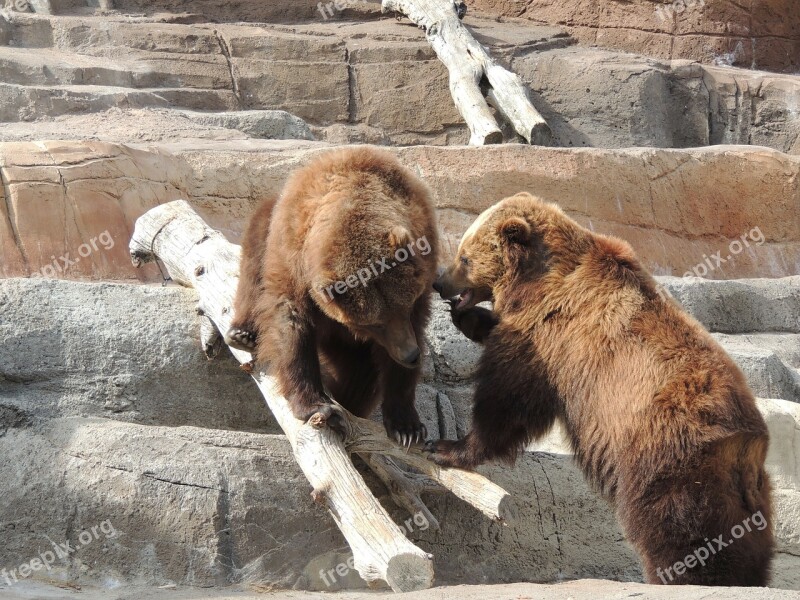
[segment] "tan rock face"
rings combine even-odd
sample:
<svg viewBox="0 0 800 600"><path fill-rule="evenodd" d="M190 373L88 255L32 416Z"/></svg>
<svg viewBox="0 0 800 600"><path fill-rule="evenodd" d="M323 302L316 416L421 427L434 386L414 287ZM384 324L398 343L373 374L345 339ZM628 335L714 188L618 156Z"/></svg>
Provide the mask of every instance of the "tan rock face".
<svg viewBox="0 0 800 600"><path fill-rule="evenodd" d="M468 143L468 131L450 96L448 74L420 30L394 18L345 21L345 10L333 20L314 19L288 25L224 23L163 23L162 17L121 14L103 17L49 16L15 13L1 21L5 45L0 45L0 140L83 139L130 142L217 137L190 127L185 136L176 132L186 122L182 111L165 128L139 111L189 110L198 111L286 110L308 121L320 139L335 143L420 144L451 145ZM691 147L727 143L762 144L785 152L793 150L800 134L800 77L677 61L665 61L578 45L561 27L542 26L520 19L509 23L469 14L466 21L477 37L532 88L532 101L552 126L556 147ZM101 115L112 110L132 113L127 119ZM86 116L98 115L99 127Z"/></svg>
<svg viewBox="0 0 800 600"><path fill-rule="evenodd" d="M729 0L635 0L631 2L619 2L612 0L466 0L470 7L490 13L510 17L524 17L535 21L566 26L582 42L664 58L686 58L706 62L785 72L797 72L800 67L800 13L795 0L758 0L745 4Z"/></svg>
<svg viewBox="0 0 800 600"><path fill-rule="evenodd" d="M462 233L480 212L501 198L526 190L561 205L568 213L595 231L617 235L629 241L653 273L679 275L689 272L715 279L786 276L800 272L800 159L763 148L723 147L692 150L571 150L510 145L484 148L411 147L391 150L431 186L438 209L446 256L456 247ZM7 276L41 275L75 279L127 279L160 280L157 269L133 270L126 246L135 219L152 206L182 197L190 201L210 224L237 242L249 214L262 198L278 193L290 172L330 146L318 142L238 140L155 145L145 149L95 142L0 143L0 172L5 196L0 220L0 272Z"/></svg>

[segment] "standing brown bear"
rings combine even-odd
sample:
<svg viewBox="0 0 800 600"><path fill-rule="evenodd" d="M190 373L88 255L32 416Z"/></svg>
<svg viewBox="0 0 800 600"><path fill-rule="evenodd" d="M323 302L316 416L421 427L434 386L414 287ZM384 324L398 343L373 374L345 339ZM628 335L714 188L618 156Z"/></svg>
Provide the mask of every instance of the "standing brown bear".
<svg viewBox="0 0 800 600"><path fill-rule="evenodd" d="M610 500L627 538L642 556L648 583L766 586L774 547L770 484L764 465L768 444L768 431L740 370L701 325L660 294L654 279L643 269L627 242L589 232L554 206L521 193L486 210L463 236L455 262L433 286L446 298L460 297L452 303L454 323L470 338L485 345L478 371L471 429L463 440L430 443L431 459L439 464L470 469L493 458L512 462L528 443L546 433L557 419L565 425L578 462L591 484ZM493 299L494 313L474 305Z"/></svg>
<svg viewBox="0 0 800 600"><path fill-rule="evenodd" d="M277 202L265 202L251 218L243 238L241 271L232 326L225 336L228 345L256 353L257 361L269 363L297 419L305 420L320 412L332 427L341 429L342 422L326 392L351 412L364 418L373 412L380 400L387 433L403 444L424 440L426 433L413 403L421 365L420 342L430 314L430 293L436 276L438 237L434 211L427 187L389 154L368 148L328 152L292 175Z"/></svg>

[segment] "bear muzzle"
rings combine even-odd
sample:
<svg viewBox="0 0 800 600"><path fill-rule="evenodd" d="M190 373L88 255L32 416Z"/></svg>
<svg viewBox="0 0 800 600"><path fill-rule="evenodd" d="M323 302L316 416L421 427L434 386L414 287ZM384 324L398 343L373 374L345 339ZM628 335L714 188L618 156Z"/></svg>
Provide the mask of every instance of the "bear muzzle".
<svg viewBox="0 0 800 600"><path fill-rule="evenodd" d="M385 332L385 336L381 343L384 347L391 358L396 362L402 366L413 369L419 366L421 357L421 353L411 321L404 322L400 321L396 321L388 323Z"/></svg>

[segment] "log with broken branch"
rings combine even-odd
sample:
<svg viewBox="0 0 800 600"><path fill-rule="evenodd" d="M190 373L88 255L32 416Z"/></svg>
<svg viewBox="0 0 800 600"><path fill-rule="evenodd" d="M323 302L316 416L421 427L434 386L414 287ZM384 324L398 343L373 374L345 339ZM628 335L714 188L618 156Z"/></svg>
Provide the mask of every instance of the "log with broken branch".
<svg viewBox="0 0 800 600"><path fill-rule="evenodd" d="M382 0L382 11L400 13L424 30L427 38L437 55L449 71L451 93L457 108L471 131L470 144L477 146L502 142L503 136L484 96L480 86L484 75L491 87L488 93L489 101L512 126L518 134L534 145L551 145L552 133L548 124L530 102L526 87L518 76L499 65L461 22L464 4L461 0Z"/></svg>
<svg viewBox="0 0 800 600"><path fill-rule="evenodd" d="M515 510L510 496L501 488L477 473L439 467L426 459L418 448L403 448L388 438L381 424L356 417L340 407L348 431L344 440L325 426L324 421L315 415L306 424L295 418L287 401L280 393L267 365L252 365L252 355L231 348L233 354L252 376L291 445L296 460L312 486L314 500L326 506L352 549L356 569L368 583L385 582L396 592L430 588L433 580L432 556L409 541L371 492L350 458L349 453L358 453L386 485L395 503L415 514L422 513L435 528L438 523L421 499L420 494L447 489L496 521L507 522L514 518ZM201 317L201 347L209 358L216 357L225 345L219 331L226 331L232 320L232 307L239 270L240 247L228 242L222 234L210 228L185 201L179 200L153 208L137 220L130 244L131 257L136 266L155 260L162 261L173 281L196 290L199 298L198 311ZM398 461L412 467L416 472L401 468Z"/></svg>

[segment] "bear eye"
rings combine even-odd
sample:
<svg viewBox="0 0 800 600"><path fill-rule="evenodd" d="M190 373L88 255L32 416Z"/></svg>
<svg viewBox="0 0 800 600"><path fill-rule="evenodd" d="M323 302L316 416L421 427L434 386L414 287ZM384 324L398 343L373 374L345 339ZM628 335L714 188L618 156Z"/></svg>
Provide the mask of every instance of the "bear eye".
<svg viewBox="0 0 800 600"><path fill-rule="evenodd" d="M469 260L466 256L462 256L460 259L461 264L465 266L469 266Z"/></svg>

